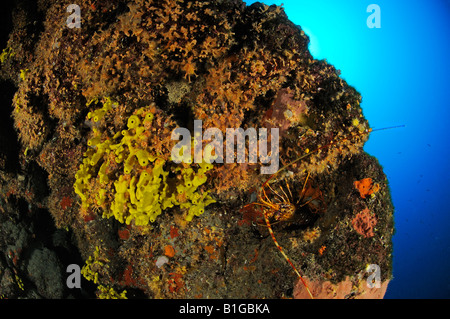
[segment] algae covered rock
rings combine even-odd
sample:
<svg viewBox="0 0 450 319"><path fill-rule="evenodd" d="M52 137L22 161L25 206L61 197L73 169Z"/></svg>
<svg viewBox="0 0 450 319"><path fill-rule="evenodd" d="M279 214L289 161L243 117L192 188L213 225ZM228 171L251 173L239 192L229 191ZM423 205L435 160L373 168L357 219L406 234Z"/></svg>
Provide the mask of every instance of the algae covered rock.
<svg viewBox="0 0 450 319"><path fill-rule="evenodd" d="M37 292L45 298L55 299L56 298L63 298L64 285L65 283L64 278L63 269L57 256L56 253L46 248L42 249L38 249L34 250L30 258L27 270L31 279L36 284Z"/></svg>
<svg viewBox="0 0 450 319"><path fill-rule="evenodd" d="M98 297L199 298L265 298L308 297L307 288L300 281L288 259L310 287L313 296L323 297L317 287L345 284L345 292L324 297L356 298L364 296L366 290L357 288L374 280L386 286L391 277L392 255L393 211L387 180L377 160L362 151L370 129L360 107L361 95L339 76L339 71L325 61L314 59L309 52L307 35L289 20L281 7L256 3L248 7L241 0L205 1L156 0L120 1L94 1L79 4L79 13L62 1L39 1L33 11L25 14L20 6L15 11L20 18L12 30L2 58L1 74L5 82L15 85L8 95L14 129L0 131L17 142L16 150L0 153L20 158L17 169L0 166L0 199L4 207L2 214L32 215L38 210L50 213L55 228L66 231L89 271L83 285L97 285ZM41 293L45 297L59 297L67 295L59 287L55 292ZM367 268L376 264L381 271L374 276ZM22 269L13 263L1 263L2 268ZM30 21L36 21L40 28L29 28ZM29 280L38 284L40 279L30 276ZM0 293L18 295L10 289Z"/></svg>

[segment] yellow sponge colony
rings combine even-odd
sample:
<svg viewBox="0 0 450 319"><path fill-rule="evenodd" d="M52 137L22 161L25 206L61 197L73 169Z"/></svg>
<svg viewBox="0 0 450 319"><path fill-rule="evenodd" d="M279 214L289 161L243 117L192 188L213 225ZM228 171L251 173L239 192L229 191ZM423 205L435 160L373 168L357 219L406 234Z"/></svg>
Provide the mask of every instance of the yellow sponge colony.
<svg viewBox="0 0 450 319"><path fill-rule="evenodd" d="M147 225L155 220L166 208L178 206L186 212L186 218L189 222L195 216L201 215L207 205L216 201L206 192L201 193L198 188L207 181L206 172L211 169L213 165L205 163L187 165L178 165L164 160L161 154L155 154L151 147L151 140L159 137L151 136L150 129L154 116L150 108L145 107L136 110L127 120L127 129L117 133L110 137L106 136L105 132L97 128L93 129L92 137L88 142L88 149L84 154L84 159L76 175L74 186L75 192L80 196L82 203L82 209L87 210L95 207L103 209L103 217L113 217L122 223L130 224L133 220L135 225ZM87 118L92 118L94 122L102 121L105 115L113 108L113 104L107 100L103 107L89 114Z"/></svg>

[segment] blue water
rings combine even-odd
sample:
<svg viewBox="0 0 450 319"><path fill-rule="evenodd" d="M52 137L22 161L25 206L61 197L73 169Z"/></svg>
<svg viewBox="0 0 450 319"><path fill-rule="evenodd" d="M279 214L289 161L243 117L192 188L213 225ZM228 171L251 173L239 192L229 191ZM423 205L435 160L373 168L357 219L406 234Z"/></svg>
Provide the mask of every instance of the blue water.
<svg viewBox="0 0 450 319"><path fill-rule="evenodd" d="M379 159L389 180L395 209L396 232L394 236L393 279L388 288L385 298L450 298L450 132L450 86L450 0L391 0L387 1L373 0L285 0L281 1L259 1L269 5L282 3L290 20L301 26L310 37L310 51L316 59L325 59L342 71L341 76L363 95L362 108L372 128L379 128L403 124L407 127L392 130L373 132L364 149ZM369 28L366 21L371 13L366 10L370 4L377 4L380 9L381 28ZM257 1L245 1L249 5Z"/></svg>

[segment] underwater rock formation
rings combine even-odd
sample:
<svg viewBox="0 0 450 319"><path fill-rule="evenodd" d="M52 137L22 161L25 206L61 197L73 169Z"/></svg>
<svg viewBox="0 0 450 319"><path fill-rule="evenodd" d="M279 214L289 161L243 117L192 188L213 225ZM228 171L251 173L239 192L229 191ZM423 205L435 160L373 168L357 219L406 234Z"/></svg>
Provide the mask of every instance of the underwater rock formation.
<svg viewBox="0 0 450 319"><path fill-rule="evenodd" d="M265 213L277 242L311 287L312 293L324 285L360 286L371 274L366 271L367 265L376 264L382 270L378 279L385 287L391 278L392 255L393 211L387 179L377 161L362 150L370 130L360 106L361 95L339 76L339 71L325 61L314 59L309 52L307 35L289 20L281 7L256 3L247 7L241 0L197 1L168 0L106 1L91 0L80 3L81 28L68 27L67 2L42 0L26 12L24 0L14 11L14 24L1 58L2 104L13 119L13 123L5 118L0 140L9 140L0 151L0 295L7 298L38 297L96 296L106 298L265 298L308 297L289 263L278 250L265 222ZM194 120L201 120L203 129L214 128L225 136L228 128L279 128L279 172L273 175L261 174L262 163L174 163L171 152L175 144L171 133L177 128L187 128L193 137L192 145L204 146L211 141L194 136ZM81 290L65 288L64 268L78 262L84 276ZM33 261L45 258L64 283L50 289L47 275ZM350 286L344 294L317 294L317 297L364 298L364 290ZM370 192L362 192L355 182L371 178ZM280 208L281 201L293 208L288 218Z"/></svg>

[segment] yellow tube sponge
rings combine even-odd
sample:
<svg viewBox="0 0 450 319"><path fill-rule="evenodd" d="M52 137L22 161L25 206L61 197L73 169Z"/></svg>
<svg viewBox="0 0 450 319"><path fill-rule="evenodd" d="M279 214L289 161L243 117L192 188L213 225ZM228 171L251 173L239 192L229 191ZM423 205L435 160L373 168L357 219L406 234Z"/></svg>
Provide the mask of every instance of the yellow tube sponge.
<svg viewBox="0 0 450 319"><path fill-rule="evenodd" d="M207 182L207 172L214 167L206 162L198 164L184 165L166 161L152 146L152 139L157 138L150 134L153 123L161 123L161 119L155 120L155 115L152 108L145 107L135 110L126 121L127 128L114 133L106 128L105 120L109 111L113 110L114 103L109 99L104 100L102 108L92 111L88 118L98 116L97 124L93 129L92 136L88 141L88 149L84 154L84 159L75 177L74 189L81 199L83 210L95 207L103 209L103 217L108 218L113 217L122 223L131 224L142 226L155 222L158 216L168 209L179 207L186 215L187 220L200 215L205 211L205 207L214 202L213 198L199 188Z"/></svg>
<svg viewBox="0 0 450 319"><path fill-rule="evenodd" d="M148 165L150 161L154 161L155 159L154 157L150 156L150 154L145 150L139 150L136 152L136 156L140 165L144 167Z"/></svg>
<svg viewBox="0 0 450 319"><path fill-rule="evenodd" d="M137 128L141 123L139 117L135 115L133 115L129 117L127 124L128 128L131 129Z"/></svg>
<svg viewBox="0 0 450 319"><path fill-rule="evenodd" d="M93 121L94 122L98 122L103 119L106 113L112 110L113 106L117 106L113 102L109 97L105 97L103 100L103 104L102 108L94 110L94 111L88 113L88 119ZM94 102L96 104L98 103L98 99L93 99L95 100L92 100L86 104L88 106Z"/></svg>

